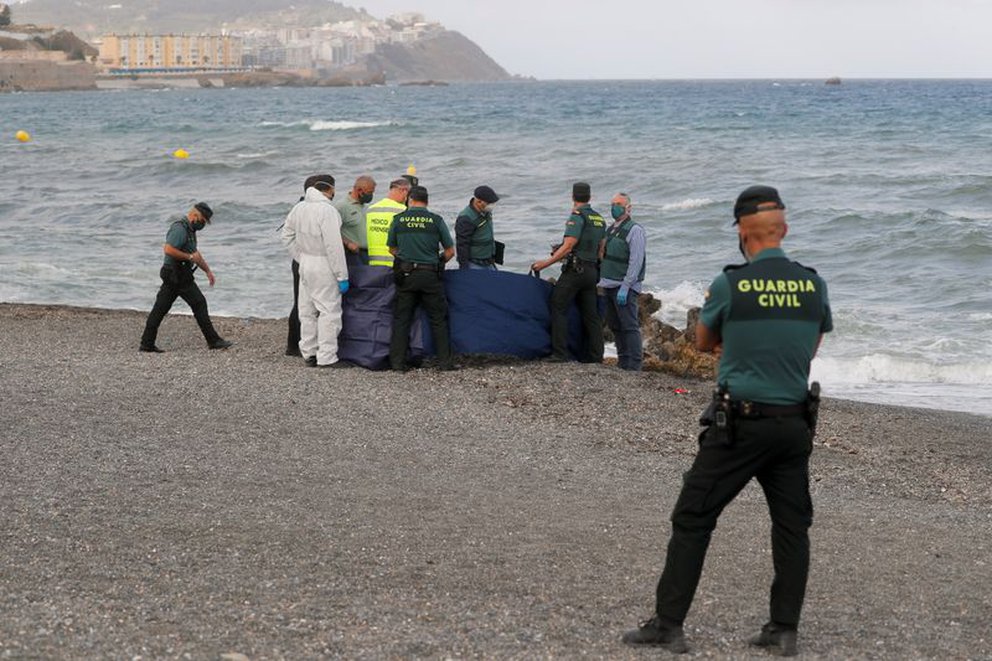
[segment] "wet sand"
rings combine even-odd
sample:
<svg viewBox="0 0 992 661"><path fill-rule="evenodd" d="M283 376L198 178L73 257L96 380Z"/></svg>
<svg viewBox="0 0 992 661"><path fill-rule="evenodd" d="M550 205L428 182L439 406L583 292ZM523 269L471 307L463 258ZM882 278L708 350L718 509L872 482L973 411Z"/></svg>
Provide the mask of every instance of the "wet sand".
<svg viewBox="0 0 992 661"><path fill-rule="evenodd" d="M711 386L658 373L626 374L613 367L512 362L470 366L452 374L420 369L407 374L305 369L300 360L283 356L285 321L216 318L220 333L238 344L228 351L208 351L190 316L167 317L158 339L167 354L141 354L136 349L146 313L0 303L0 658L238 659L365 658L654 658L660 652L627 649L618 636L650 614L668 535L668 516L694 452L698 418ZM812 461L814 505L813 562L799 645L805 658L992 659L992 418L827 400ZM725 658L764 657L745 643L766 618L771 568L768 519L760 490L753 484L726 511L713 538L702 582L685 627L692 655Z"/></svg>

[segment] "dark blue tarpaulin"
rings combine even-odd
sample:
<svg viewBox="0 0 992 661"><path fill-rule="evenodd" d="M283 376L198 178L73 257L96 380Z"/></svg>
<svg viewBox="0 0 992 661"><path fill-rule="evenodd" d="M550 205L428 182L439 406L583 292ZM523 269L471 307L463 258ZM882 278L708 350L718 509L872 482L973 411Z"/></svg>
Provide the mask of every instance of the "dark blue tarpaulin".
<svg viewBox="0 0 992 661"><path fill-rule="evenodd" d="M457 354L492 354L534 359L551 354L549 301L553 285L538 278L507 272L448 269L443 276L449 308L449 324L453 351ZM349 254L349 275L351 287L343 300L343 329L339 338L338 357L370 369L387 369L395 290L392 270L388 267L363 265ZM421 323L415 323L410 345L412 357L434 353L426 316L420 315ZM574 307L570 314L570 348L575 355L580 345L581 335L578 312Z"/></svg>

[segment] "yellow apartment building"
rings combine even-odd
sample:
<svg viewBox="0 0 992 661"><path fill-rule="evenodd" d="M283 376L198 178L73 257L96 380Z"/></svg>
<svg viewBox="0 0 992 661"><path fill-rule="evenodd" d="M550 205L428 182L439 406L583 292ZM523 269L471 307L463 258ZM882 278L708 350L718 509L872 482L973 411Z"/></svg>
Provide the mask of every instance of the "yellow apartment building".
<svg viewBox="0 0 992 661"><path fill-rule="evenodd" d="M243 43L241 38L223 35L140 35L136 34L124 35L111 34L103 36L100 46L99 61L107 69L226 69L242 67Z"/></svg>

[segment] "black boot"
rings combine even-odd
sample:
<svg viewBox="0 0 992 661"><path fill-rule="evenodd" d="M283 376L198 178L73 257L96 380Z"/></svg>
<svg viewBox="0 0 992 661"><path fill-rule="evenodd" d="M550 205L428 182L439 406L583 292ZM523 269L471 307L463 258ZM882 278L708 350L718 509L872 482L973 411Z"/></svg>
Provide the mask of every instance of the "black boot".
<svg viewBox="0 0 992 661"><path fill-rule="evenodd" d="M769 648L769 651L780 656L795 656L798 652L796 629L772 623L766 623L759 634L751 638L749 642L753 646Z"/></svg>
<svg viewBox="0 0 992 661"><path fill-rule="evenodd" d="M640 624L639 628L625 633L622 639L624 643L631 645L642 645L659 646L673 653L680 654L688 652L688 647L685 641L683 630L681 626L674 625L663 622L660 617L656 616Z"/></svg>

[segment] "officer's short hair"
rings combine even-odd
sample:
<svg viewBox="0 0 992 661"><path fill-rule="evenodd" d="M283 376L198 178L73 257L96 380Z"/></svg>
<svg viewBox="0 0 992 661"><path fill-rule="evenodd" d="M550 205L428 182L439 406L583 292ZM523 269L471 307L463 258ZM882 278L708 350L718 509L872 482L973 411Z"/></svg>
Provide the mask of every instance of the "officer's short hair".
<svg viewBox="0 0 992 661"><path fill-rule="evenodd" d="M415 186L410 188L409 197L410 201L420 202L426 204L429 202L428 190L424 187L420 186Z"/></svg>
<svg viewBox="0 0 992 661"><path fill-rule="evenodd" d="M390 189L405 188L412 188L410 183L407 179L401 178L390 181Z"/></svg>

